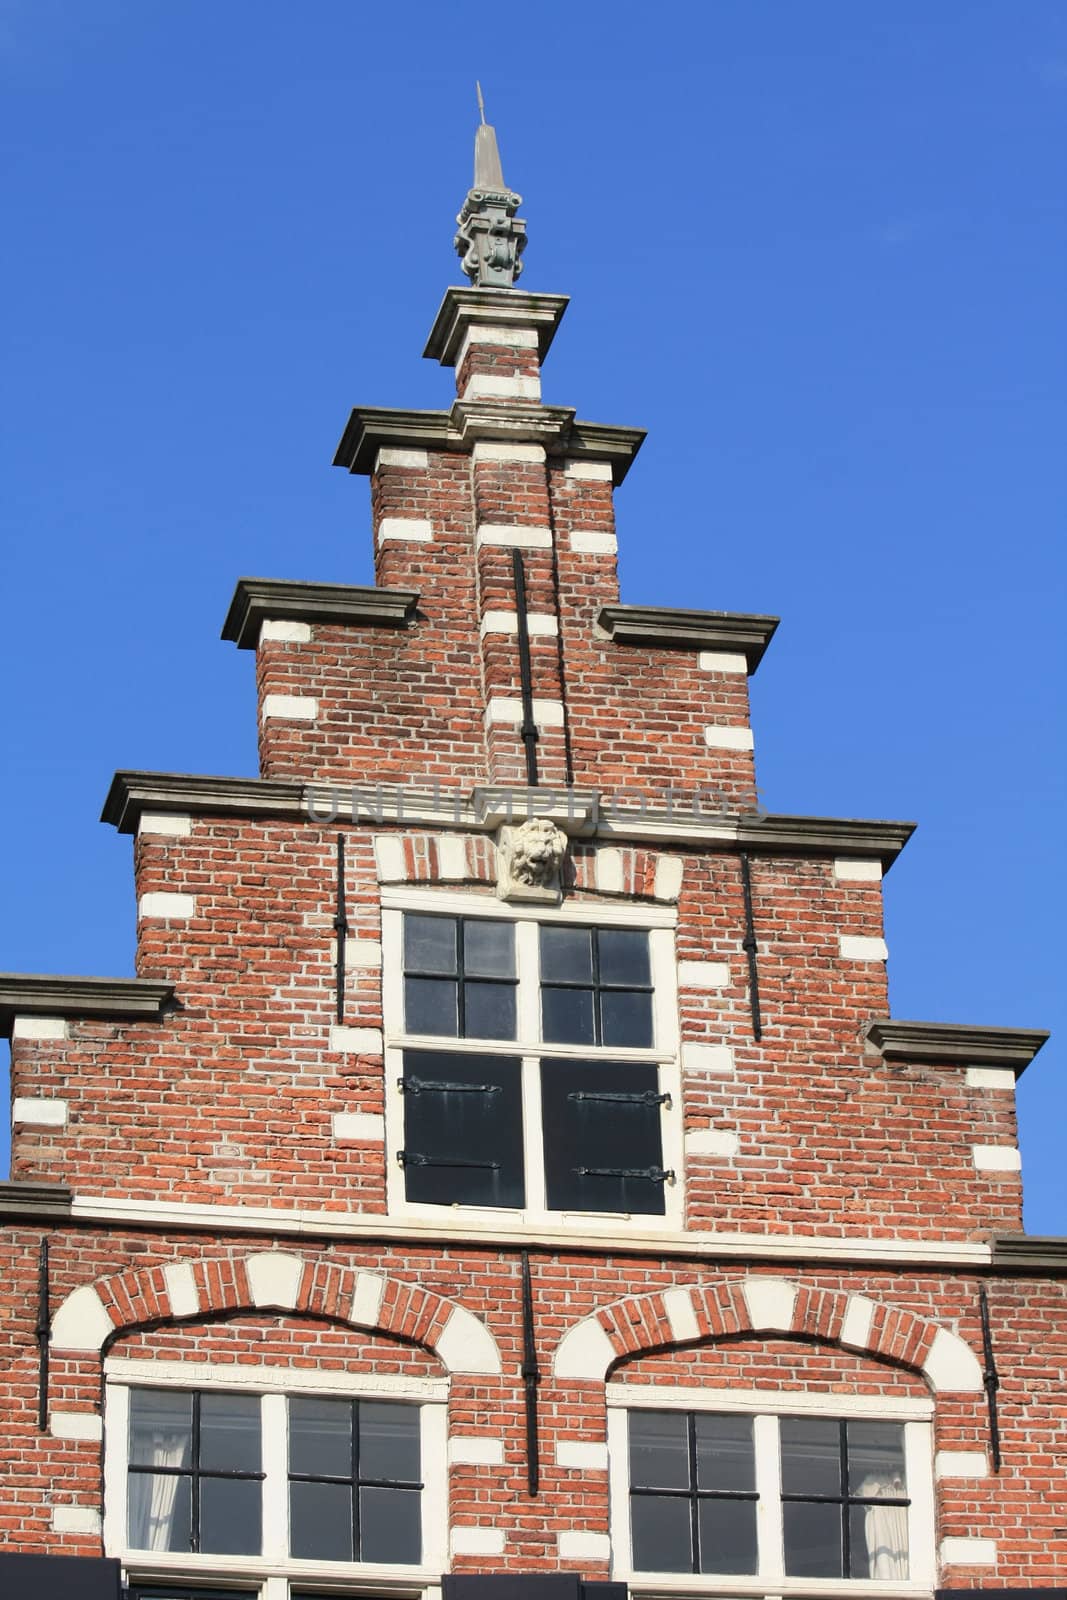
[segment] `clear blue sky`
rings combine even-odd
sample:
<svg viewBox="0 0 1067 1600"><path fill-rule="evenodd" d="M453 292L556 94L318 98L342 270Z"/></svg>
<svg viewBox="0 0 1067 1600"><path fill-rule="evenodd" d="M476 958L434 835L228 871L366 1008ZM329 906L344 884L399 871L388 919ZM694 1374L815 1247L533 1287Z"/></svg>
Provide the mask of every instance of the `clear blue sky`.
<svg viewBox="0 0 1067 1600"><path fill-rule="evenodd" d="M115 767L253 774L256 760L252 659L217 638L237 575L371 581L367 486L329 465L350 405L447 405L452 377L419 357L444 285L459 280L452 221L469 183L478 75L531 231L523 286L574 296L546 373L546 397L595 420L647 426L650 437L618 500L624 600L780 613L784 621L753 687L760 786L772 810L917 819L920 829L886 883L892 1005L897 1017L1059 1027L1020 1089L1029 1229L1067 1233L1062 1147L1065 1116L1062 632L1067 10L1045 0L805 0L507 5L266 0L5 0L0 16L6 243L3 261L3 748L0 969L112 974L133 971L131 844L95 820Z"/></svg>

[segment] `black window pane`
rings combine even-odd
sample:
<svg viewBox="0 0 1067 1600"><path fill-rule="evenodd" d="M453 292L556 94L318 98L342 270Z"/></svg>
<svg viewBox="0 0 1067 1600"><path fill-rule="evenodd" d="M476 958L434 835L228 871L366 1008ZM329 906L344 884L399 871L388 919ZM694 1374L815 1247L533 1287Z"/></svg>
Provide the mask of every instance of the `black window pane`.
<svg viewBox="0 0 1067 1600"><path fill-rule="evenodd" d="M694 1420L695 1424L698 1486L703 1491L750 1491L755 1489L755 1467L752 1418L746 1416L697 1414Z"/></svg>
<svg viewBox="0 0 1067 1600"><path fill-rule="evenodd" d="M661 1110L658 1101L658 1071L655 1065L541 1060L543 1136L547 1200L550 1209L622 1212L662 1216L665 1210L665 1182L662 1176Z"/></svg>
<svg viewBox="0 0 1067 1600"><path fill-rule="evenodd" d="M365 1487L360 1490L361 1560L368 1562L418 1564L421 1559L420 1493L411 1490Z"/></svg>
<svg viewBox="0 0 1067 1600"><path fill-rule="evenodd" d="M458 984L453 980L415 977L406 977L405 982L405 1026L408 1033L455 1037L458 1032Z"/></svg>
<svg viewBox="0 0 1067 1600"><path fill-rule="evenodd" d="M785 1502L783 1506L785 1561L785 1571L788 1576L813 1577L844 1577L842 1558L842 1508L840 1504Z"/></svg>
<svg viewBox="0 0 1067 1600"><path fill-rule="evenodd" d="M756 1501L711 1498L698 1501L699 1570L704 1573L739 1574L756 1574L758 1561L756 1522Z"/></svg>
<svg viewBox="0 0 1067 1600"><path fill-rule="evenodd" d="M850 1509L850 1576L854 1578L905 1579L909 1576L908 1551L907 1507L892 1505L853 1505Z"/></svg>
<svg viewBox="0 0 1067 1600"><path fill-rule="evenodd" d="M202 1553L259 1555L262 1550L262 1484L254 1480L201 1477L199 1486L200 1500L200 1549Z"/></svg>
<svg viewBox="0 0 1067 1600"><path fill-rule="evenodd" d="M540 929L541 982L591 983L593 971L591 933L590 929L543 925Z"/></svg>
<svg viewBox="0 0 1067 1600"><path fill-rule="evenodd" d="M841 1471L841 1425L836 1421L799 1417L780 1419L783 1494L838 1495L842 1494Z"/></svg>
<svg viewBox="0 0 1067 1600"><path fill-rule="evenodd" d="M645 1572L690 1572L694 1571L691 1525L691 1505L688 1498L647 1495L631 1495L631 1526L634 1569Z"/></svg>
<svg viewBox="0 0 1067 1600"><path fill-rule="evenodd" d="M470 1038L489 1038L512 1041L516 1034L516 991L513 985L501 983L471 981L464 984L464 1036Z"/></svg>
<svg viewBox="0 0 1067 1600"><path fill-rule="evenodd" d="M632 1488L675 1489L690 1489L690 1473L687 1416L682 1412L634 1411L629 1418L629 1441L630 1483Z"/></svg>
<svg viewBox="0 0 1067 1600"><path fill-rule="evenodd" d="M481 918L465 921L464 926L464 967L468 976L509 978L515 976L515 935L514 924Z"/></svg>
<svg viewBox="0 0 1067 1600"><path fill-rule="evenodd" d="M191 1464L193 1398L190 1392L135 1389L130 1393L130 1463L136 1465L186 1467Z"/></svg>
<svg viewBox="0 0 1067 1600"><path fill-rule="evenodd" d="M351 1478L353 1465L352 1446L352 1405L349 1401L306 1398L291 1398L288 1403L289 1417L289 1472L328 1477Z"/></svg>
<svg viewBox="0 0 1067 1600"><path fill-rule="evenodd" d="M594 996L592 990L560 988L543 986L541 991L542 1011L542 1038L548 1043L574 1043L588 1045L595 1043L594 1020Z"/></svg>
<svg viewBox="0 0 1067 1600"><path fill-rule="evenodd" d="M132 1472L129 1477L128 1512L128 1536L131 1547L141 1550L188 1552L191 1548L191 1483L188 1477Z"/></svg>
<svg viewBox="0 0 1067 1600"><path fill-rule="evenodd" d="M261 1406L260 1397L223 1393L203 1393L200 1403L200 1466L203 1471L241 1472L256 1473L261 1470L260 1420Z"/></svg>
<svg viewBox="0 0 1067 1600"><path fill-rule="evenodd" d="M653 1029L652 996L647 991L603 990L600 995L602 1028L601 1042L607 1046L644 1048L653 1046Z"/></svg>
<svg viewBox="0 0 1067 1600"><path fill-rule="evenodd" d="M603 984L623 986L638 986L651 984L649 952L649 938L647 932L617 929L599 929L598 934L600 979Z"/></svg>
<svg viewBox="0 0 1067 1600"><path fill-rule="evenodd" d="M301 1558L349 1561L353 1559L352 1524L352 1491L348 1485L294 1481L290 1483L290 1555Z"/></svg>
<svg viewBox="0 0 1067 1600"><path fill-rule="evenodd" d="M362 1480L385 1480L418 1484L421 1480L420 1455L419 1412L417 1407L385 1402L365 1402L359 1405L360 1475Z"/></svg>
<svg viewBox="0 0 1067 1600"><path fill-rule="evenodd" d="M901 1498L907 1495L904 1450L904 1434L902 1425L867 1422L848 1422L847 1427L849 1482L849 1493L853 1496L887 1498Z"/></svg>
<svg viewBox="0 0 1067 1600"><path fill-rule="evenodd" d="M457 923L455 918L407 913L404 917L404 963L406 972L454 975L457 970Z"/></svg>
<svg viewBox="0 0 1067 1600"><path fill-rule="evenodd" d="M404 1139L406 1196L410 1201L437 1204L467 1204L494 1207L521 1207L525 1199L520 1062L487 1055L451 1055L443 1051L408 1051L404 1053Z"/></svg>

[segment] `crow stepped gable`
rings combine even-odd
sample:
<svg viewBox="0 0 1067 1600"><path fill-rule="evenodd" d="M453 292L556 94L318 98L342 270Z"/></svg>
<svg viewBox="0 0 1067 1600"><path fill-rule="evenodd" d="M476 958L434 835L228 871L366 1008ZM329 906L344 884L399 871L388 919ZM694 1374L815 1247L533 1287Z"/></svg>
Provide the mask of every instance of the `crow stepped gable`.
<svg viewBox="0 0 1067 1600"><path fill-rule="evenodd" d="M757 805L747 690L776 619L620 603L613 504L643 436L541 400L541 372L568 301L515 286L526 231L485 124L456 242L471 284L446 291L424 353L456 371L449 411L353 410L336 463L370 479L376 586L240 580L222 633L257 656L259 779L119 772L103 818L134 837L138 933L136 978L0 977L0 1018L13 1047L13 1179L0 1187L4 1382L3 1593L298 1600L325 1595L471 1600L679 1597L927 1600L938 1592L1051 1595L1067 1567L1065 1242L1024 1236L1013 1086L1045 1039L1039 1032L889 1018L880 885L911 825L767 814Z"/></svg>

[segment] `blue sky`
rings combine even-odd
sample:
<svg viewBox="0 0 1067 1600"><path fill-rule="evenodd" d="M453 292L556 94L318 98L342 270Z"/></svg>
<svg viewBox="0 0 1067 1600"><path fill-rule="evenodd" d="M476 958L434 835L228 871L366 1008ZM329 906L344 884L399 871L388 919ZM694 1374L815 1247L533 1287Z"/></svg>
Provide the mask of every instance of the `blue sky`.
<svg viewBox="0 0 1067 1600"><path fill-rule="evenodd" d="M367 487L329 465L350 405L447 405L452 375L419 359L443 287L459 279L452 222L469 181L477 75L530 227L524 287L574 296L546 370L546 397L596 420L647 426L650 437L618 500L624 600L780 613L784 621L753 686L760 787L771 810L916 819L920 829L886 883L895 1016L1058 1028L1019 1091L1030 1230L1064 1233L1063 800L1064 221L1067 13L1058 3L901 0L507 6L136 0L7 0L0 11L6 243L3 265L3 747L0 969L110 974L133 971L131 844L95 821L115 767L253 774L256 760L252 660L217 637L238 574L370 582Z"/></svg>

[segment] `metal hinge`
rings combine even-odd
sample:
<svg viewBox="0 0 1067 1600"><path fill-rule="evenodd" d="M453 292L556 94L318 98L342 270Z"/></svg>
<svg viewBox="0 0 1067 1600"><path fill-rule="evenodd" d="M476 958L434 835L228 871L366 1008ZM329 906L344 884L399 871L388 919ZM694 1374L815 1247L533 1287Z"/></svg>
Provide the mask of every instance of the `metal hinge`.
<svg viewBox="0 0 1067 1600"><path fill-rule="evenodd" d="M674 1169L666 1170L659 1167L637 1168L596 1168L580 1166L574 1169L579 1176L588 1176L642 1179L657 1183L673 1182L675 1178Z"/></svg>
<svg viewBox="0 0 1067 1600"><path fill-rule="evenodd" d="M423 1153L401 1150L396 1154L399 1166L466 1168L500 1171L500 1162L467 1160L458 1158L434 1158Z"/></svg>
<svg viewBox="0 0 1067 1600"><path fill-rule="evenodd" d="M427 1081L414 1076L410 1076L397 1079L401 1093L417 1095L424 1092L483 1093L490 1094L503 1091L500 1084L475 1084L442 1080Z"/></svg>
<svg viewBox="0 0 1067 1600"><path fill-rule="evenodd" d="M671 1103L670 1093L660 1093L654 1090L642 1092L596 1092L578 1091L570 1092L567 1097L570 1101L582 1102L586 1101L644 1105L650 1107L665 1105L669 1107Z"/></svg>

